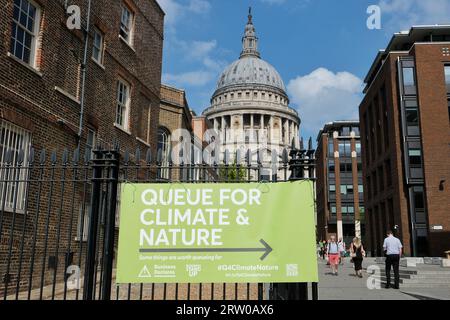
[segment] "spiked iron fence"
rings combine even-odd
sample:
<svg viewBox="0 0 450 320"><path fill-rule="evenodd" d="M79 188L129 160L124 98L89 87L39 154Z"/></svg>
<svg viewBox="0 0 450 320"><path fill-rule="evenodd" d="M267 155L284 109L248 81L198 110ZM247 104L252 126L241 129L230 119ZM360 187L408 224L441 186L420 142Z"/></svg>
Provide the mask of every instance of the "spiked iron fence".
<svg viewBox="0 0 450 320"><path fill-rule="evenodd" d="M264 168L258 156L255 162L250 151L243 157L238 153L230 162L230 153L226 152L222 164L184 163L177 165L163 160L160 152L154 160L151 151L121 152L117 147L110 150L98 150L81 154L79 150L48 153L44 150L4 150L0 165L0 297L4 300L61 300L126 299L139 300L180 299L184 300L247 299L255 300L266 298L263 284L235 284L115 285L115 259L119 227L118 216L120 200L120 183L168 183L172 182L193 183L237 182L242 183L261 182ZM311 179L315 178L313 150L296 150L289 153L284 151L281 157L275 157L278 177L272 176L272 182L293 179ZM287 286L272 284L270 297L274 299L305 298L308 294L305 285ZM317 298L317 284L313 284L313 298Z"/></svg>

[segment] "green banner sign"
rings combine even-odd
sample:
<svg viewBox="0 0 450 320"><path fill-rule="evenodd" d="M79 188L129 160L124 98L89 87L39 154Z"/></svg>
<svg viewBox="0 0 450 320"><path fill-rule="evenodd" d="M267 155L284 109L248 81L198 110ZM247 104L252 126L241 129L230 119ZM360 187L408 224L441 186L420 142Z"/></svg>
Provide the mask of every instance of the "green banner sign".
<svg viewBox="0 0 450 320"><path fill-rule="evenodd" d="M117 268L117 283L224 283L317 282L318 278L315 239L313 185L311 181L281 183L204 184L122 184L119 244Z"/></svg>

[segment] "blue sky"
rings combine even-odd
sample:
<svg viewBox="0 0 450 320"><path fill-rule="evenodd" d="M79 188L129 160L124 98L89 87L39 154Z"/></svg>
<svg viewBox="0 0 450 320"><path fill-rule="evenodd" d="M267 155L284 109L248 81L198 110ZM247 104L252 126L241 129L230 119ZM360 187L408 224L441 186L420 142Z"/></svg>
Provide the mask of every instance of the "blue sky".
<svg viewBox="0 0 450 320"><path fill-rule="evenodd" d="M247 18L248 7L252 5L255 27L260 40L261 56L279 71L288 89L292 107L298 110L302 119L301 136L316 138L319 129L327 122L334 120L358 119L358 105L362 97L363 80L378 50L385 47L394 32L407 29L412 25L423 24L450 23L450 0L238 0L157 0L166 13L163 71L163 82L186 90L190 107L199 114L207 107L221 71L230 63L238 58L241 50L241 40ZM368 30L366 23L369 16L366 11L369 5L380 5L382 24L380 30Z"/></svg>

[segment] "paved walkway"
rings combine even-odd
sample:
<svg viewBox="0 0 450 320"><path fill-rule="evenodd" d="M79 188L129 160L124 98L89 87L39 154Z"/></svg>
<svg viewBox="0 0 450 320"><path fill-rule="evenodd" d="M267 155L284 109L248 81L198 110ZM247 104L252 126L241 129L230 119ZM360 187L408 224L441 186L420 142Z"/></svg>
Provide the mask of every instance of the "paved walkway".
<svg viewBox="0 0 450 320"><path fill-rule="evenodd" d="M327 266L325 261L321 260L319 262L319 277L320 281L319 286L319 299L322 300L417 300L417 298L413 297L398 290L392 289L383 289L385 288L371 290L367 288L368 275L363 271L364 278L362 279L356 277L354 272L353 265L348 262L350 258L347 258L346 264L339 266L339 275L334 277L331 273L331 269ZM365 268L369 265L365 261L364 268Z"/></svg>
<svg viewBox="0 0 450 320"><path fill-rule="evenodd" d="M356 277L353 268L353 264L349 263L349 258L346 258L346 264L339 266L339 275L334 277L331 273L331 269L327 266L325 261L319 259L319 276L320 280L319 287L319 298L322 300L437 300L450 300L450 291L446 288L400 288L400 290L390 289L384 289L383 285L380 289L369 290L367 284L369 276L365 271L363 272L364 278L362 279ZM364 261L363 267L365 270L368 266L373 265L383 268L383 265L376 265L372 259L369 258ZM426 270L432 268L428 266L422 266Z"/></svg>

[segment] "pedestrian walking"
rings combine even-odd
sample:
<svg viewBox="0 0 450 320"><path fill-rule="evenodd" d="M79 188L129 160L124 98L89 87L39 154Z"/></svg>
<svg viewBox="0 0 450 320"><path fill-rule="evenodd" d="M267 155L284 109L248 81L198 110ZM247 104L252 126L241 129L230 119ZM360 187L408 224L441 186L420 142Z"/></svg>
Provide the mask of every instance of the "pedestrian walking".
<svg viewBox="0 0 450 320"><path fill-rule="evenodd" d="M340 255L339 250L339 246L337 242L336 241L336 237L332 235L328 244L327 251L328 260L330 264L332 270L332 274L336 276L338 275L338 268Z"/></svg>
<svg viewBox="0 0 450 320"><path fill-rule="evenodd" d="M342 266L344 263L344 261L346 253L346 245L342 238L340 238L338 244L340 259L339 258L339 262Z"/></svg>
<svg viewBox="0 0 450 320"><path fill-rule="evenodd" d="M384 241L383 247L386 255L386 262L385 269L387 282L386 283L386 289L391 288L391 267L394 271L394 289L399 289L399 284L400 280L399 271L400 260L402 253L403 246L400 240L394 236L392 231L387 231L387 237Z"/></svg>
<svg viewBox="0 0 450 320"><path fill-rule="evenodd" d="M320 258L325 259L324 246L324 242L325 241L321 240L319 242L319 250Z"/></svg>
<svg viewBox="0 0 450 320"><path fill-rule="evenodd" d="M362 271L362 266L363 260L366 254L363 245L361 241L358 237L355 237L352 242L350 247L351 257L351 261L353 262L355 271L357 277L362 278L363 278Z"/></svg>

